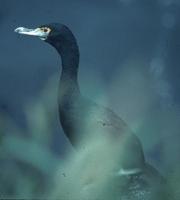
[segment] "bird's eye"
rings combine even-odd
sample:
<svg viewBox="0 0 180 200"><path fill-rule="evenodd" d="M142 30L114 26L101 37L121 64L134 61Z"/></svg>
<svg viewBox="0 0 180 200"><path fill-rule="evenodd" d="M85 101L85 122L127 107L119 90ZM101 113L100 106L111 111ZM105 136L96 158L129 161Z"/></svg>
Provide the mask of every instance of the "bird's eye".
<svg viewBox="0 0 180 200"><path fill-rule="evenodd" d="M48 29L46 28L44 28L44 32L48 32Z"/></svg>
<svg viewBox="0 0 180 200"><path fill-rule="evenodd" d="M49 28L45 27L44 27L40 29L42 30L42 31L46 33L51 31Z"/></svg>

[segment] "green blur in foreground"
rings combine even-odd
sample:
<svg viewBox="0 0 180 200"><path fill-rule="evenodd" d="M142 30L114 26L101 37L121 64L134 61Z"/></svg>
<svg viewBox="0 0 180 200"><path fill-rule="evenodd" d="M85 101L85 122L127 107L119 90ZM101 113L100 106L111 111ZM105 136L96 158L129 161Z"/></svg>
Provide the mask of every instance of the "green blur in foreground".
<svg viewBox="0 0 180 200"><path fill-rule="evenodd" d="M56 91L51 88L55 88L53 83L50 83L47 89L43 91L38 100L26 106L26 115L28 127L26 131L19 128L7 115L3 114L0 118L0 181L0 198L21 198L30 199L34 198L67 199L89 200L90 199L107 200L111 199L116 200L165 200L180 199L180 194L179 190L180 184L180 172L178 167L167 174L167 183L159 181L159 177L156 177L156 173L150 169L141 174L132 176L118 176L109 172L116 167L116 159L118 155L114 152L113 157L108 155L114 150L110 143L104 145L104 141L100 140L91 142L86 148L77 153L71 150L68 154L66 159L62 158L54 153L51 148L53 139L53 122L55 119L56 108L55 97Z"/></svg>

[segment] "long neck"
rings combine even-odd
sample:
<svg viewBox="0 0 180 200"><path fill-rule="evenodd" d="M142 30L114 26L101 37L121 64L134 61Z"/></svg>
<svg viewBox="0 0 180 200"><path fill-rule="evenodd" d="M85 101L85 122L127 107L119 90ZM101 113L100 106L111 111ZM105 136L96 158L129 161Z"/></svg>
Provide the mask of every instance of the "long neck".
<svg viewBox="0 0 180 200"><path fill-rule="evenodd" d="M67 39L63 38L56 42L56 43L55 47L59 54L60 54L62 62L62 70L60 78L59 93L59 101L63 101L63 102L68 100L68 102L72 99L80 95L80 92L78 82L78 76L79 56L79 50L75 39L73 35L71 35L71 37Z"/></svg>

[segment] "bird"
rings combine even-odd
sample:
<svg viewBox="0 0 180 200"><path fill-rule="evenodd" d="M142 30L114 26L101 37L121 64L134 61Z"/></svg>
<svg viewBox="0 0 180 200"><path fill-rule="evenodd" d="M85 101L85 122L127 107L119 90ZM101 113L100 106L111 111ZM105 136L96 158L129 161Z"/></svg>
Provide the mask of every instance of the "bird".
<svg viewBox="0 0 180 200"><path fill-rule="evenodd" d="M98 187L101 194L102 188L108 185L108 189L103 189L103 199L107 199L111 198L111 194L117 187L117 199L155 199L159 199L159 194L165 194L165 179L157 170L146 161L142 145L139 139L129 127L126 122L110 109L95 102L83 96L79 86L78 76L79 66L79 60L80 56L79 49L75 36L72 32L66 25L58 23L51 23L42 25L37 28L31 29L23 27L19 27L15 29L15 33L37 37L55 48L61 58L61 70L58 91L58 109L60 122L65 134L74 148L80 153L80 158L75 157L75 161L69 164L70 169L72 164L72 171L67 170L64 177L67 181L68 189L72 183L72 188L76 188L75 193L71 192L65 190L65 197L68 194L79 195L80 191L77 186L82 184L81 191L84 200L87 195L96 194ZM60 189L61 193L59 197L63 196L62 189ZM71 179L68 179L70 173L72 173ZM99 188L99 184L104 186ZM117 179L118 177L118 184L116 184ZM62 185L66 185L64 181Z"/></svg>
<svg viewBox="0 0 180 200"><path fill-rule="evenodd" d="M61 69L58 93L58 107L60 122L64 132L72 145L78 150L85 150L87 145L91 146L91 142L95 142L100 141L110 151L109 145L114 148L111 155L107 154L111 157L117 155L118 159L117 165L114 169L117 176L136 174L141 173L144 169L151 168L149 164L147 164L144 154L142 145L139 139L128 126L126 122L110 109L94 102L83 96L79 84L78 77L80 53L76 38L70 29L66 25L59 23L50 23L37 27L39 28L32 29L21 27L16 28L15 31L20 34L38 37L55 48L61 58ZM151 170L156 173L154 169Z"/></svg>

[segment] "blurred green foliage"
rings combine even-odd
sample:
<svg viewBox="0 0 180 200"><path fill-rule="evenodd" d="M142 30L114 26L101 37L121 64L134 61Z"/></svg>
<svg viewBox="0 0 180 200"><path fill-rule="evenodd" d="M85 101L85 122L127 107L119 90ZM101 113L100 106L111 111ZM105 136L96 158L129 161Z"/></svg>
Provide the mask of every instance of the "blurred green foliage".
<svg viewBox="0 0 180 200"><path fill-rule="evenodd" d="M23 129L17 126L11 118L6 113L1 113L0 118L0 198L4 199L11 198L22 198L26 199L39 198L72 199L86 200L93 199L104 199L139 200L144 200L144 192L147 200L168 200L172 199L179 200L180 196L179 188L180 184L180 171L178 167L170 171L167 175L167 184L166 186L168 193L171 193L170 198L164 190L160 190L158 198L153 196L149 197L148 189L147 185L142 191L141 187L136 189L137 185L132 182L137 182L136 178L131 180L128 178L121 178L121 180L107 176L107 172L111 167L112 162L115 157L111 159L105 159L109 153L108 149L102 149L99 144L95 143L79 154L70 153L66 160L63 159L52 151L51 147L53 140L53 128L57 110L57 105L56 101L53 97L53 93L56 93L53 82L50 81L46 89L41 94L37 100L33 100L25 106L27 124L27 128ZM144 180L148 179L147 177L138 179L138 184ZM124 193L124 192L132 194L128 198ZM131 182L131 187L126 186ZM139 192L134 195L133 191ZM95 184L91 184L93 180ZM152 182L151 185L156 184ZM157 189L156 185L153 186ZM99 164L101 165L99 169Z"/></svg>
<svg viewBox="0 0 180 200"><path fill-rule="evenodd" d="M53 102L51 97L53 96L51 93L52 89L46 88L39 97L38 101L30 101L25 109L26 113L27 127L23 129L17 126L7 113L0 113L0 198L23 198L46 197L50 189L54 174L61 160L52 150L51 147L53 139L53 125L55 109L56 103Z"/></svg>

